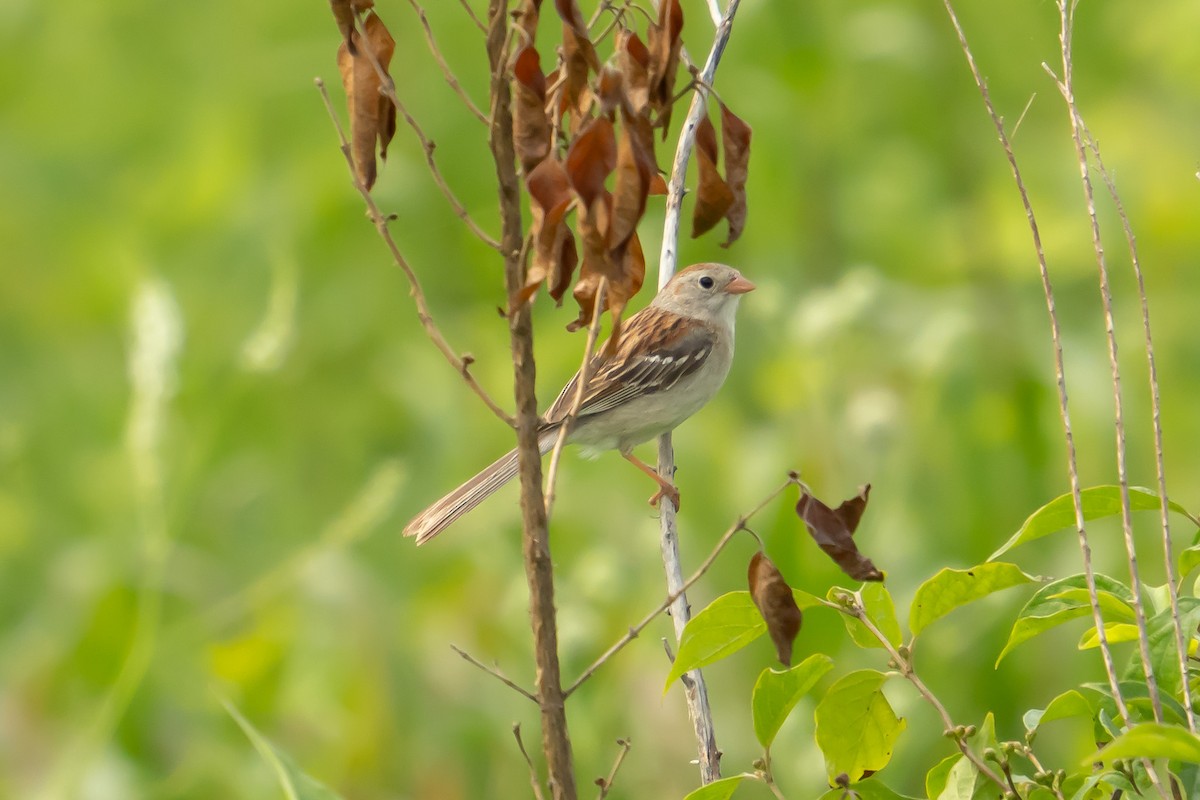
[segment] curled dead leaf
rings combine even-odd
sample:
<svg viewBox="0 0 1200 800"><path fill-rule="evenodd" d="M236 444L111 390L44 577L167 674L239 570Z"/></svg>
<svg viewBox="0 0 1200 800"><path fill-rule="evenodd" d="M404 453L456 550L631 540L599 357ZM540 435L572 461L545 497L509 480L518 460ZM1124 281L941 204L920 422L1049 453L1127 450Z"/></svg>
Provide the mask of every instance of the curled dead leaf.
<svg viewBox="0 0 1200 800"><path fill-rule="evenodd" d="M377 175L375 148L378 141L381 157L386 158L387 147L395 131L396 110L391 101L380 93L383 82L368 56L360 50L365 47L375 56L386 75L395 47L395 42L380 17L372 11L363 22L364 38L356 31L350 31L357 55L352 54L350 46L343 40L338 51L338 65L347 95L351 132L351 152L358 177L368 190L373 186Z"/></svg>
<svg viewBox="0 0 1200 800"><path fill-rule="evenodd" d="M541 0L521 0L519 7L512 12L512 17L517 30L522 31L523 37L520 41L528 46L534 42L540 13Z"/></svg>
<svg viewBox="0 0 1200 800"><path fill-rule="evenodd" d="M353 40L352 34L355 29L355 12L363 12L373 7L373 0L330 0L331 10L343 39L351 55L355 55L357 47Z"/></svg>
<svg viewBox="0 0 1200 800"><path fill-rule="evenodd" d="M546 158L551 149L551 126L545 111L546 81L540 67L540 56L533 46L525 46L519 53L513 64L514 89L513 96L513 134L515 151L526 175Z"/></svg>
<svg viewBox="0 0 1200 800"><path fill-rule="evenodd" d="M733 200L725 215L729 224L727 240L720 246L728 247L739 238L744 228L747 214L746 186L752 129L742 120L734 114L723 103L720 105L722 122L722 137L725 171L725 181L731 192Z"/></svg>
<svg viewBox="0 0 1200 800"><path fill-rule="evenodd" d="M601 198L608 195L604 185L608 176L616 166L617 148L613 123L604 116L591 121L574 139L568 151L566 161L566 171L570 184L588 210ZM606 226L603 233L608 234Z"/></svg>
<svg viewBox="0 0 1200 800"><path fill-rule="evenodd" d="M549 282L550 293L556 302L560 302L572 277L577 261L574 237L565 221L573 197L564 166L556 158L546 158L527 175L526 184L529 193L532 222L533 255L524 286L510 304L511 311L529 300L545 282Z"/></svg>
<svg viewBox="0 0 1200 800"><path fill-rule="evenodd" d="M717 167L718 151L715 130L706 113L697 126L695 134L695 149L698 171L698 185L693 215L692 238L696 238L714 227L725 215L734 202L733 193L719 173Z"/></svg>
<svg viewBox="0 0 1200 800"><path fill-rule="evenodd" d="M790 667L794 641L802 625L802 613L795 601L792 590L774 563L760 550L751 557L748 570L748 579L751 596L766 623L780 662Z"/></svg>
<svg viewBox="0 0 1200 800"><path fill-rule="evenodd" d="M613 210L608 237L608 243L614 259L619 262L623 257L625 248L644 213L652 179L658 173L653 151L653 136L649 121L645 116L635 114L623 106L621 112L621 130L617 146L616 173L613 194Z"/></svg>
<svg viewBox="0 0 1200 800"><path fill-rule="evenodd" d="M803 491L795 511L805 523L810 534L824 552L852 579L864 581L882 581L885 575L866 557L860 552L852 538L862 516L869 498L870 484L865 484L855 497L845 501L835 510L807 492Z"/></svg>
<svg viewBox="0 0 1200 800"><path fill-rule="evenodd" d="M682 45L681 33L683 25L683 12L678 0L662 0L659 5L658 24L652 23L647 28L647 48L649 57L648 78L649 104L658 116L657 125L662 127L663 139L667 134L670 120L675 81Z"/></svg>
<svg viewBox="0 0 1200 800"><path fill-rule="evenodd" d="M633 113L640 114L647 113L649 101L649 75L650 55L648 49L634 31L623 30L618 34L617 49L619 68L623 76L623 88L626 102Z"/></svg>

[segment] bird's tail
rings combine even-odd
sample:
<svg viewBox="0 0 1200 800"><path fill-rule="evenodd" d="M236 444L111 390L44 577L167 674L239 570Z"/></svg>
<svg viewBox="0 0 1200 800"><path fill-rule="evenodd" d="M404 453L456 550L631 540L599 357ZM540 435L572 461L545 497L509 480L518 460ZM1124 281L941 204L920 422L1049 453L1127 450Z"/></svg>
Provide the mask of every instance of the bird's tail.
<svg viewBox="0 0 1200 800"><path fill-rule="evenodd" d="M404 529L403 535L415 537L417 546L426 543L459 518L470 511L516 476L518 469L518 457L515 448L504 455L470 479L431 505L415 517ZM542 432L539 438L539 450L543 456L553 448L557 435L556 429Z"/></svg>

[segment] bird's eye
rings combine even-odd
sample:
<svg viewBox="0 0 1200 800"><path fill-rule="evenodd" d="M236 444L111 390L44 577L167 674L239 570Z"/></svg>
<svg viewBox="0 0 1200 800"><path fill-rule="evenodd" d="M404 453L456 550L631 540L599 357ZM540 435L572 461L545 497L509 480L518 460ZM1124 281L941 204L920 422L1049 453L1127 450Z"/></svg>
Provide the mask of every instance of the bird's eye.
<svg viewBox="0 0 1200 800"><path fill-rule="evenodd" d="M707 289L713 288L714 284L714 279L711 277L706 275L699 278L699 284L702 288Z"/></svg>

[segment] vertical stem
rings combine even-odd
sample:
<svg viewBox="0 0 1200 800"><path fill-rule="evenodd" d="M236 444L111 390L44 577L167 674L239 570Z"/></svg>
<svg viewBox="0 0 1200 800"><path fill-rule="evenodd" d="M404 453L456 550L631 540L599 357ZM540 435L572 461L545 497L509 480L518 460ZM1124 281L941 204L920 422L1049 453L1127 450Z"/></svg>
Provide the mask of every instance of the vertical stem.
<svg viewBox="0 0 1200 800"><path fill-rule="evenodd" d="M536 693L541 716L542 748L547 764L550 789L554 800L574 800L577 796L558 657L553 575L546 513L542 491L541 457L537 439L538 420L531 315L527 304L513 310L509 320L514 375L520 491L523 526L523 555L530 596L530 611L536 669ZM492 112L489 142L497 172L502 229L501 251L504 258L506 292L513 297L523 283L521 251L523 238L520 204L520 189L515 166L506 39L508 16L507 0L489 0L487 48L491 73Z"/></svg>
<svg viewBox="0 0 1200 800"><path fill-rule="evenodd" d="M700 76L701 83L694 95L678 141L669 182L662 245L659 264L658 285L660 290L676 272L678 232L687 167L694 144L695 129L705 111L707 94L703 87L712 85L718 65L731 33L732 25L740 0L730 0L726 11L718 26L713 44ZM700 670L693 670L684 676L687 703L696 736L702 782L706 784L720 778L720 752L716 745L715 734L705 681ZM678 640L690 616L690 606L682 589L684 582L679 553L676 509L664 498L660 505L660 527L661 547L668 593L678 595L670 610ZM659 438L658 472L662 477L673 481L675 469L673 450L670 433Z"/></svg>

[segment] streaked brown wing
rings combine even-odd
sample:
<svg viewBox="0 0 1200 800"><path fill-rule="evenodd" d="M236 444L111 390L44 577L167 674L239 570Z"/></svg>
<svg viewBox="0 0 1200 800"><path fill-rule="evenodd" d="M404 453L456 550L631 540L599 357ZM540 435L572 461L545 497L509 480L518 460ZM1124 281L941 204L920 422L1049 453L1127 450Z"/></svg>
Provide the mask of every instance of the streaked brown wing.
<svg viewBox="0 0 1200 800"><path fill-rule="evenodd" d="M581 417L604 412L640 396L666 390L701 367L712 352L716 339L715 332L707 325L651 306L641 311L627 322L616 353L608 357L603 346L591 362L591 374L579 413ZM549 424L565 418L573 404L579 377L578 372L567 384L544 416Z"/></svg>

